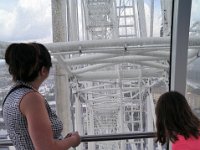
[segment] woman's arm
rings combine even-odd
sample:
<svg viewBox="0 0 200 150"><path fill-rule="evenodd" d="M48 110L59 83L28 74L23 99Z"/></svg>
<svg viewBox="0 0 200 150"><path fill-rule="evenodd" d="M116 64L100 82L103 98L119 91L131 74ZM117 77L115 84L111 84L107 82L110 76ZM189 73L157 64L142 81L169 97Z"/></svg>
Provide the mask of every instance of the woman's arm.
<svg viewBox="0 0 200 150"><path fill-rule="evenodd" d="M57 140L53 139L53 134L51 126L51 124L45 104L44 99L39 93L35 92L31 92L23 97L20 104L20 109L27 119L28 125L28 130L32 141L36 150L66 150L71 147L75 147L79 145L80 143L80 137L78 133L75 133L71 136L62 140Z"/></svg>

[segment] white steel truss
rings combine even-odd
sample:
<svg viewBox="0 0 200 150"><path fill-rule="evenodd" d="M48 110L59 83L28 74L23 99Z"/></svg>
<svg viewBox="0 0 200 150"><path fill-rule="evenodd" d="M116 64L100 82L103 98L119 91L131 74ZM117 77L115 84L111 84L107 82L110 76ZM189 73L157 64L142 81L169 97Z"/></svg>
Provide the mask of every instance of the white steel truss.
<svg viewBox="0 0 200 150"><path fill-rule="evenodd" d="M118 40L104 41L93 41L92 45L89 41L78 42L62 43L46 44L54 57L60 54L65 53L63 54L76 52L76 47L83 45L82 55L76 58L68 58L62 57L63 67L71 68L70 69L73 74L69 75L73 95L77 95L76 101L81 101L75 105L76 115L77 122L84 124L83 127L79 126L75 127L80 131L83 130L82 134L96 134L117 133L122 131L127 132L135 132L140 131L140 124L139 126L140 119L139 115L143 114L143 131L148 131L153 128L148 125L152 125L151 120L146 119L152 116L153 118L153 113L150 113L156 98L157 98L157 94L168 88L168 80L167 82L169 63L165 63L169 61L169 54L166 50L168 47L169 38L161 37L163 38L149 39L143 39L143 44L137 39L132 39L132 43L127 39L122 42L120 47ZM190 38L189 43L188 60L195 60L198 55L200 47L199 37ZM134 141L130 140L122 144L125 146L140 147L142 141ZM115 54L103 53L100 42L105 42L102 47L111 51L117 47L120 51ZM120 56L119 54L124 52L124 43L129 43L126 51L128 55ZM119 142L112 142L113 147L121 149ZM3 43L0 44L3 50L9 43ZM141 46L134 50L134 45L137 45L137 41ZM103 149L104 144L100 143L96 144ZM109 147L111 143L108 142L104 147ZM95 53L97 49L102 51L102 53ZM147 109L149 105L152 105L151 110ZM54 63L59 63L59 61L55 59ZM89 147L95 146L96 145L89 144ZM94 52L89 54L88 51ZM151 123L148 124L146 120Z"/></svg>
<svg viewBox="0 0 200 150"><path fill-rule="evenodd" d="M115 1L113 0L102 0L98 1L94 0L82 0L83 4L83 9L85 15L83 19L85 20L85 24L87 37L87 40L108 39L112 39L117 36L117 21L115 9Z"/></svg>

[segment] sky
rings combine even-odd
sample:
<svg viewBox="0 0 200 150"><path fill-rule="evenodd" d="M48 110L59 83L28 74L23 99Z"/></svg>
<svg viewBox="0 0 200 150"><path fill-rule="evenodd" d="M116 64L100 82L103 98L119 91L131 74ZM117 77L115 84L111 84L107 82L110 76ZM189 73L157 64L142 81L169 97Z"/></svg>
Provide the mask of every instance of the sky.
<svg viewBox="0 0 200 150"><path fill-rule="evenodd" d="M45 42L52 42L52 30L51 5L51 0L0 0L0 41L30 41ZM191 0L193 1L192 12L192 20L195 21L197 20L200 21L200 17L199 13L197 13L200 8L200 0ZM157 22L160 22L161 16L157 9L159 4L159 0L155 0L155 15L156 13L154 27L158 33L160 26ZM147 23L149 19L149 10L150 0L146 0L144 1L149 1L145 6L147 14Z"/></svg>
<svg viewBox="0 0 200 150"><path fill-rule="evenodd" d="M51 27L51 21L52 23L51 14L51 0L0 0L0 40L3 41L22 41L24 40L29 41L34 41L39 39L44 42L47 41L51 41L52 34Z"/></svg>

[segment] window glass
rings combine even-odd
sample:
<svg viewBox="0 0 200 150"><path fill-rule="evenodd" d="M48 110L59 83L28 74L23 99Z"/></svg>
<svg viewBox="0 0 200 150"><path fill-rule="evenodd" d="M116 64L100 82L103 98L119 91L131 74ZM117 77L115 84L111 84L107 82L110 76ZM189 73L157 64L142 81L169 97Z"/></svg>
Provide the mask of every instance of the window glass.
<svg viewBox="0 0 200 150"><path fill-rule="evenodd" d="M189 36L191 45L189 47L188 51L188 55L187 82L187 90L186 95L188 99L189 103L196 114L200 117L200 66L199 68L200 62L200 57L199 59L200 53L200 47L197 45L196 45L194 41L197 39L199 39L200 33L200 17L198 13L198 12L200 8L200 1L196 0L192 0L191 18L190 23L190 29Z"/></svg>
<svg viewBox="0 0 200 150"><path fill-rule="evenodd" d="M83 47L77 44L75 50L62 47L63 53L57 51L51 52L52 56L58 55L62 56L66 68L70 70L73 76L69 76L70 97L72 118L73 128L79 131L81 135L92 135L145 132L155 132L155 105L159 96L169 89L169 63L170 49L172 0L78 0L77 7L72 7L78 9L78 13L76 17L75 9L67 9L67 28L70 33L68 36L69 41L74 39L72 32L74 26L79 28L79 38L87 45ZM11 42L16 41L35 41L44 43L48 42L52 42L51 3L47 0L21 0L17 1L11 0L2 0L0 7L0 29L0 41L7 41ZM117 141L111 142L94 142L82 145L84 149L98 150L103 149L111 149L115 150L120 149L158 149L159 145L155 144L153 139L138 139L136 140ZM49 78L43 85L39 92L45 95L51 106L55 109L55 80L56 77L55 68L53 68ZM12 79L7 77L6 65L2 63L1 71L3 74L1 78L1 101L9 89ZM197 30L195 25L193 31ZM78 21L78 26L74 23ZM0 129L5 129L2 125ZM68 8L71 8L69 2ZM104 39L104 42L99 41Z"/></svg>

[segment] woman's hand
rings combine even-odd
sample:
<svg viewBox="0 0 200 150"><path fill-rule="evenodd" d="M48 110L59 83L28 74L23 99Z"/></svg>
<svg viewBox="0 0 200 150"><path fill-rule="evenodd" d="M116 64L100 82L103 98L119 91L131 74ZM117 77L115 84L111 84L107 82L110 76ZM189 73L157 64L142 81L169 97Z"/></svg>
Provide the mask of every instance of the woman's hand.
<svg viewBox="0 0 200 150"><path fill-rule="evenodd" d="M78 132L72 132L70 133L69 133L64 137L67 138L72 142L72 147L77 147L80 143L81 141L80 136Z"/></svg>

